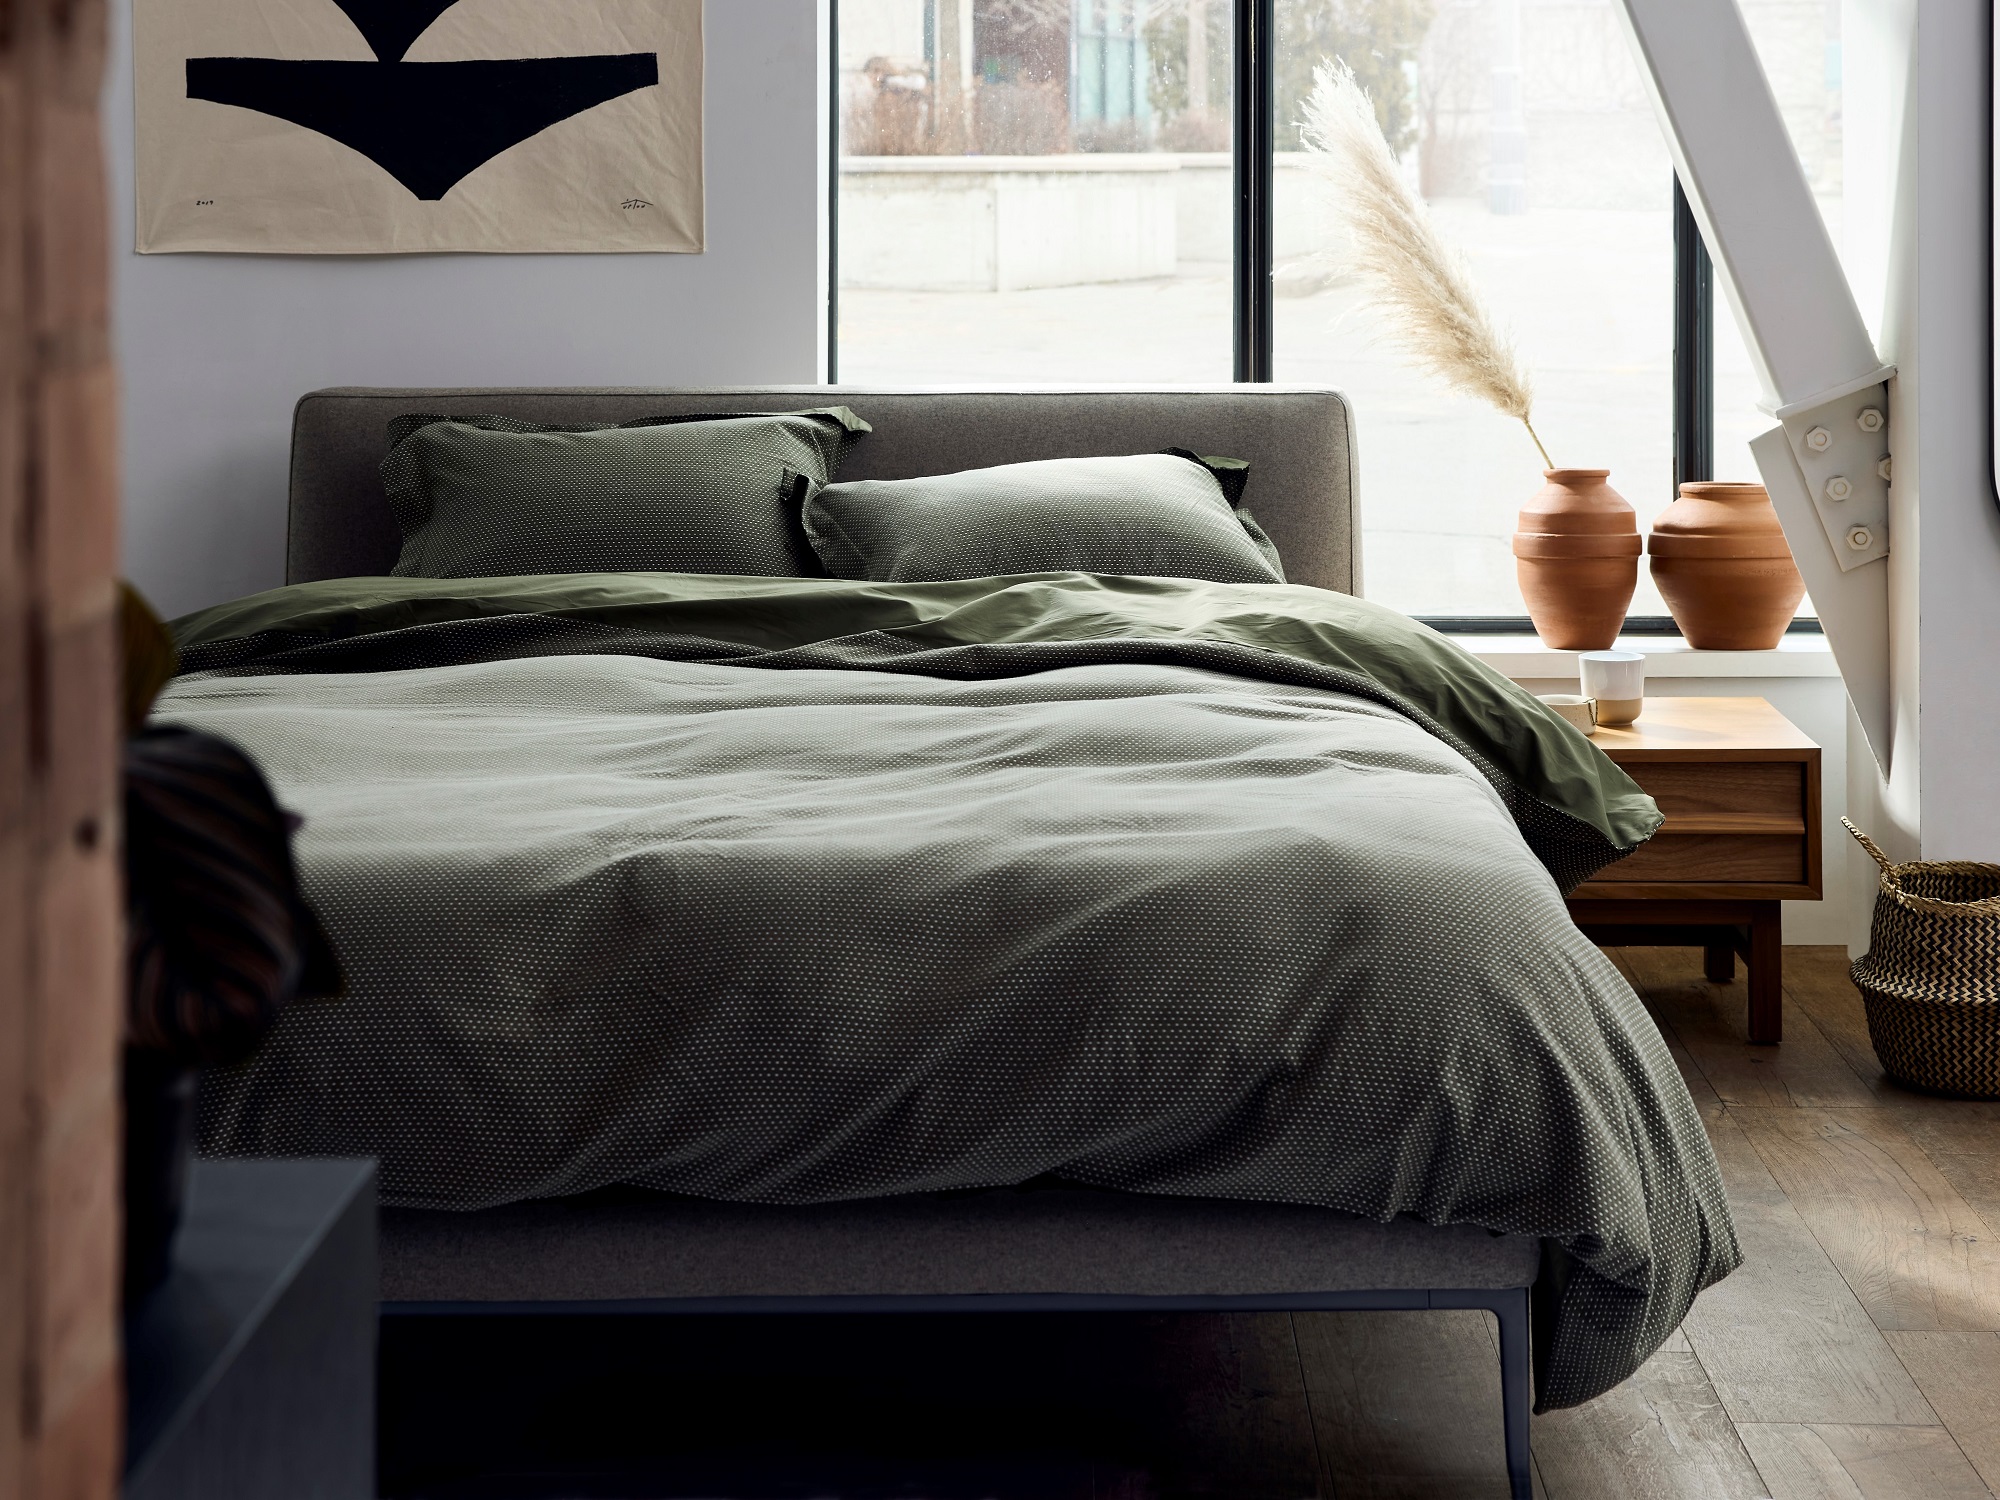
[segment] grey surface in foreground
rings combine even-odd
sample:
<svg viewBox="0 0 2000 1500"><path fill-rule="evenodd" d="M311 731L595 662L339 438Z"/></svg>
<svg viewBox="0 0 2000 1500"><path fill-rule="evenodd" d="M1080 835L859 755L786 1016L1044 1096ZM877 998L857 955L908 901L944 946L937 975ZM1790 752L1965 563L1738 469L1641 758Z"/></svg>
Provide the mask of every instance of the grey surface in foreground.
<svg viewBox="0 0 2000 1500"><path fill-rule="evenodd" d="M1535 1281L1541 1242L1466 1225L1439 1229L1406 1218L1384 1224L1323 1209L1061 1189L923 1196L806 1206L761 1206L612 1190L581 1199L533 1201L470 1213L392 1209L382 1210L382 1297L389 1302L547 1302L710 1298L1036 1296L1241 1298L1246 1296L1446 1288L1520 1288Z"/></svg>
<svg viewBox="0 0 2000 1500"><path fill-rule="evenodd" d="M188 1206L168 1280L137 1309L127 1329L126 1370L128 1404L126 1500L354 1500L374 1494L376 1255L375 1169L372 1162L340 1160L197 1161L191 1176Z"/></svg>

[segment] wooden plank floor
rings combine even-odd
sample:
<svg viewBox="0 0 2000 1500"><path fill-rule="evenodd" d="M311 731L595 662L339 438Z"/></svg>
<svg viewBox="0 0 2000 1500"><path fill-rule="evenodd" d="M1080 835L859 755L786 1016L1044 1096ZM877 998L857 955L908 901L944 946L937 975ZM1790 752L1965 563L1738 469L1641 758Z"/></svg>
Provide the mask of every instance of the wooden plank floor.
<svg viewBox="0 0 2000 1500"><path fill-rule="evenodd" d="M457 1319L448 1345L406 1329L384 1343L384 1493L451 1500L566 1495L1201 1496L1469 1500L1504 1496L1496 1340L1490 1318L1469 1312L1095 1318L844 1320L699 1320L671 1336L608 1329L609 1320L547 1320L524 1347L519 1321L482 1332ZM1537 1493L1549 1500L1968 1500L2000 1491L2000 1107L1905 1091L1882 1075L1840 950L1787 949L1785 1044L1773 1050L1746 1043L1743 982L1708 984L1694 950L1623 950L1613 955L1655 1016L1711 1131L1749 1261L1701 1299L1681 1331L1628 1383L1591 1405L1534 1420ZM550 1405L547 1371L589 1371Z"/></svg>
<svg viewBox="0 0 2000 1500"><path fill-rule="evenodd" d="M1910 1497L1989 1497L2000 1482L2000 1241L1987 1227L2000 1203L2000 1106L1922 1096L1885 1078L1869 1044L1864 1013L1840 948L1786 949L1785 1044L1775 1049L1747 1045L1741 981L1715 986L1702 979L1698 953L1633 949L1613 954L1662 1028L1704 1117L1720 1160L1746 1255L1746 1267L1701 1298L1683 1328L1698 1402L1721 1418L1696 1444L1637 1428L1618 1468L1602 1470L1594 1493L1609 1495L1768 1495L1777 1500L1901 1500ZM1560 1480L1576 1432L1596 1432L1609 1399L1536 1421L1537 1463L1553 1497L1593 1493ZM1727 1485L1702 1478L1698 1463L1723 1464L1723 1453L1741 1464Z"/></svg>

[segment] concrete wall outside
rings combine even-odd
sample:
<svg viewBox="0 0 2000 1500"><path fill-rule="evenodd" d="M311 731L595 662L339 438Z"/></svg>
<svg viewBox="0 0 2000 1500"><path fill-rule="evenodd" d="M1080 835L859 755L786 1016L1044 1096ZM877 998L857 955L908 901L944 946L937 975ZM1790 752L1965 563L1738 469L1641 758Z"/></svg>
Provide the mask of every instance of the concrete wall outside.
<svg viewBox="0 0 2000 1500"><path fill-rule="evenodd" d="M1006 291L1173 276L1178 258L1178 158L1162 155L1106 156L1071 155L1045 158L909 157L849 157L842 168L840 278L845 286L874 289L940 291Z"/></svg>
<svg viewBox="0 0 2000 1500"><path fill-rule="evenodd" d="M854 157L842 166L841 284L868 289L957 291L1008 290L1142 279L1175 274L1178 265L1226 266L1233 260L1233 163L1228 153L1085 155L1014 159L958 157ZM1339 250L1341 232L1322 206L1304 153L1279 153L1275 165L1274 254L1279 266Z"/></svg>
<svg viewBox="0 0 2000 1500"><path fill-rule="evenodd" d="M1233 164L1225 152L1182 156L1179 183L1180 258L1184 261L1230 263L1233 259ZM1345 233L1323 205L1314 174L1303 152L1280 152L1275 155L1273 194L1273 254L1279 266L1310 256L1338 251Z"/></svg>

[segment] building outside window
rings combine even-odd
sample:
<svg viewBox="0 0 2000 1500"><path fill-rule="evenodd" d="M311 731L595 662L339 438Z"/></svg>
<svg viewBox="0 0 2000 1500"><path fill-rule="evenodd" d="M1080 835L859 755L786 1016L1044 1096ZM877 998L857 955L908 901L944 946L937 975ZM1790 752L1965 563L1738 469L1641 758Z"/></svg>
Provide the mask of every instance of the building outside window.
<svg viewBox="0 0 2000 1500"><path fill-rule="evenodd" d="M1225 382L1231 378L1230 12L1225 0L840 0L841 103L839 364L843 380L909 383L1110 381Z"/></svg>
<svg viewBox="0 0 2000 1500"><path fill-rule="evenodd" d="M1073 0L1070 16L1073 84L1070 90L1071 115L1079 136L1096 140L1100 149L1117 135L1126 137L1119 143L1129 149L1143 149L1151 133L1151 75L1146 21L1152 8L1145 0Z"/></svg>
<svg viewBox="0 0 2000 1500"><path fill-rule="evenodd" d="M1673 168L1612 0L1276 0L1275 378L1342 388L1356 404L1367 593L1419 616L1520 616L1509 541L1518 507L1540 483L1540 460L1519 425L1443 388L1405 362L1390 326L1343 269L1342 236L1322 197L1297 127L1316 66L1338 56L1356 71L1405 170L1512 334L1536 385L1538 429L1559 465L1606 468L1645 526L1673 498ZM838 372L850 383L1225 382L1232 376L1232 8L1230 0L839 0L841 106ZM1744 0L1744 9L1805 166L1839 240L1840 150L1839 0ZM1756 479L1746 440L1767 428L1748 357L1725 307L1716 318L1715 478ZM1666 613L1643 570L1633 615Z"/></svg>

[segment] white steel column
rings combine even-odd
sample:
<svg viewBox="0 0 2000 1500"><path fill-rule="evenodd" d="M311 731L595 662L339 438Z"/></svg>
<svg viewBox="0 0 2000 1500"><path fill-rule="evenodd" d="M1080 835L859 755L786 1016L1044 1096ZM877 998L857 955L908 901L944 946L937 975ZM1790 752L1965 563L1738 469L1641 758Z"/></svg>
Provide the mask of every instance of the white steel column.
<svg viewBox="0 0 2000 1500"><path fill-rule="evenodd" d="M1891 754L1887 580L1891 370L1876 354L1735 0L1623 0L1620 10L1639 56L1682 184L1766 391L1766 408L1782 423L1751 445L1871 748L1885 770Z"/></svg>

